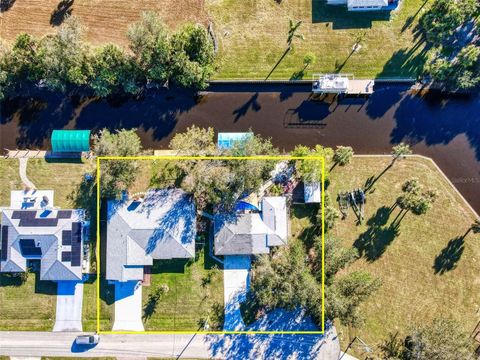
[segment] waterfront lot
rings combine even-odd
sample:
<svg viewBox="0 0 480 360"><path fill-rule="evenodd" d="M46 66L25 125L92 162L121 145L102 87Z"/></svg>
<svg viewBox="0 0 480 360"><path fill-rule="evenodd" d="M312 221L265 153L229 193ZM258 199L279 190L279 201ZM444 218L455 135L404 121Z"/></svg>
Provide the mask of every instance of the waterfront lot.
<svg viewBox="0 0 480 360"><path fill-rule="evenodd" d="M423 62L423 41L416 31L421 14L428 4L426 0L401 0L399 8L389 15L384 12L347 12L343 6L327 6L324 0L299 0L285 1L257 0L241 1L219 0L185 0L180 2L147 0L135 2L102 1L100 8L97 0L63 1L67 5L62 9L58 8L59 2L54 0L17 0L11 8L3 14L0 29L3 39L12 40L19 32L26 31L37 36L53 32L65 15L70 13L79 17L87 27L86 38L94 44L111 42L127 46L126 31L129 24L138 20L144 10L157 11L167 25L173 28L188 21L206 24L212 21L219 44L218 71L214 77L220 79L264 79L279 61L278 66L271 75L271 79L310 78L312 72L337 72L352 73L358 77L415 77L420 73ZM289 19L303 22L297 33L304 35L305 40L296 39L292 50L285 54ZM317 56L317 63L307 68L303 64L303 57L308 52ZM357 43L361 46L353 53L352 48Z"/></svg>
<svg viewBox="0 0 480 360"><path fill-rule="evenodd" d="M12 277L5 275L0 276L0 330L26 330L51 331L55 318L57 286L55 282L41 281L37 279L39 273L29 272L25 282L19 277ZM83 174L93 168L93 162L72 163L48 162L42 159L29 159L27 167L27 175L38 189L51 189L55 190L54 205L63 208L75 207L77 189L83 178ZM11 190L21 190L23 186L18 173L19 163L18 159L0 159L0 205L9 206Z"/></svg>
<svg viewBox="0 0 480 360"><path fill-rule="evenodd" d="M356 225L356 216L350 211L346 220L339 222L332 234L342 240L345 246L355 246L363 250L363 256L349 267L347 271L365 269L381 279L384 284L360 307L366 320L364 325L351 332L350 337L359 336L372 346L376 346L389 333L398 331L402 334L414 323L425 324L437 316L453 317L471 331L478 321L478 274L480 270L478 239L471 233L463 237L473 220L473 215L428 159L411 158L399 162L385 172L373 186L374 191L367 194L364 225ZM397 235L388 229L400 209L394 209L389 215L387 210L400 194L402 182L416 176L423 185L439 191L439 197L427 215L418 216L408 213L401 221ZM381 173L391 160L387 158L354 158L352 164L342 168L337 166L332 172L329 190L334 200L338 192L349 190L364 186L366 179ZM348 329L338 326L344 344L348 343ZM371 236L362 236L368 231Z"/></svg>

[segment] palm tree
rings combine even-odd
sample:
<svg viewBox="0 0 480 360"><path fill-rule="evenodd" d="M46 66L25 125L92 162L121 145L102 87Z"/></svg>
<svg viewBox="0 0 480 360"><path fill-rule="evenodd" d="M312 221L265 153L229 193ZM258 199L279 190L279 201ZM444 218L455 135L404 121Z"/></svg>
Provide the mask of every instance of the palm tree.
<svg viewBox="0 0 480 360"><path fill-rule="evenodd" d="M354 153L352 147L346 146L337 146L337 147L334 154L333 159L334 164L330 170L332 170L337 164L341 166L342 166L346 165L350 163Z"/></svg>
<svg viewBox="0 0 480 360"><path fill-rule="evenodd" d="M289 50L292 46L292 43L294 39L294 38L298 38L302 40L304 40L304 36L301 34L295 34L302 23L302 21L299 21L295 23L290 19L289 22L289 27L287 39L287 43Z"/></svg>
<svg viewBox="0 0 480 360"><path fill-rule="evenodd" d="M391 165L393 165L398 159L406 156L412 154L412 151L409 145L402 142L401 143L397 145L392 147L392 152L391 152L393 159Z"/></svg>
<svg viewBox="0 0 480 360"><path fill-rule="evenodd" d="M471 225L469 229L467 231L464 236L465 237L471 232L473 232L475 234L479 234L480 232L480 219L476 219Z"/></svg>

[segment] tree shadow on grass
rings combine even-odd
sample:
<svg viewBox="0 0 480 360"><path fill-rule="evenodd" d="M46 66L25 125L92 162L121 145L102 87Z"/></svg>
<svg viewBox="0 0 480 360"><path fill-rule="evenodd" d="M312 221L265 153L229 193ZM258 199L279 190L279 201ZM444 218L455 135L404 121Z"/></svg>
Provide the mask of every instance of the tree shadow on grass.
<svg viewBox="0 0 480 360"><path fill-rule="evenodd" d="M74 0L61 0L58 5L56 9L52 12L50 20L50 24L53 26L58 26L62 24L66 18L70 16L71 15L73 10L72 5L73 7Z"/></svg>
<svg viewBox="0 0 480 360"><path fill-rule="evenodd" d="M367 179L364 185L364 192L367 192L372 189L373 185L393 166L393 162L392 162L383 170L382 171L382 172L376 176L372 176Z"/></svg>
<svg viewBox="0 0 480 360"><path fill-rule="evenodd" d="M0 0L0 13L8 11L14 4L16 0Z"/></svg>
<svg viewBox="0 0 480 360"><path fill-rule="evenodd" d="M464 236L459 236L449 241L447 245L440 253L435 259L433 267L436 274L442 275L447 272L455 269L464 251L465 246L464 243Z"/></svg>
<svg viewBox="0 0 480 360"><path fill-rule="evenodd" d="M154 290L149 296L146 304L144 305L142 319L145 321L151 318L153 314L155 314L158 304L161 298L165 291L161 288L159 287Z"/></svg>
<svg viewBox="0 0 480 360"><path fill-rule="evenodd" d="M368 229L356 239L353 245L358 249L360 257L365 257L367 261L372 262L380 258L394 239L399 235L399 222L395 222L387 226L386 225L391 214L395 206L388 207L384 206L377 210L377 211L367 222Z"/></svg>

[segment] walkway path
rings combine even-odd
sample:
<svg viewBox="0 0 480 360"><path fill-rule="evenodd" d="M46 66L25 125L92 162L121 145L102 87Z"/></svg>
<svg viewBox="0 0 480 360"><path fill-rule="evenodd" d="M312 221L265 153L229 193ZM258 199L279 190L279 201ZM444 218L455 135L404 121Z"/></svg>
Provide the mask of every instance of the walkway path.
<svg viewBox="0 0 480 360"><path fill-rule="evenodd" d="M244 301L245 299L250 280L249 273L251 266L251 256L224 256L224 293L225 311L224 330L228 331L243 330L245 327L240 310L240 303Z"/></svg>
<svg viewBox="0 0 480 360"><path fill-rule="evenodd" d="M83 293L84 283L72 281L58 281L57 292L56 321L53 330L54 332L63 331L82 331L82 315Z"/></svg>
<svg viewBox="0 0 480 360"><path fill-rule="evenodd" d="M36 188L34 184L29 180L26 173L27 165L28 158L19 158L19 174L22 181L25 186L31 188L29 189L34 189Z"/></svg>

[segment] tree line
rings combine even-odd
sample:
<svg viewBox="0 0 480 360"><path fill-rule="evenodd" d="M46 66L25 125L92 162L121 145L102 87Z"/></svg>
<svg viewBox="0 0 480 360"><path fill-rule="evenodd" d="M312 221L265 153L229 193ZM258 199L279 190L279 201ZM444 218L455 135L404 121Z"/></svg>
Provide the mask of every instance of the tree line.
<svg viewBox="0 0 480 360"><path fill-rule="evenodd" d="M155 12L144 12L139 22L130 25L127 32L130 47L126 50L113 44L94 47L84 40L85 28L77 17L69 16L54 34L36 38L26 33L19 34L11 46L0 41L0 99L20 93L32 86L39 86L52 91L63 92L74 90L82 90L102 97L117 93L138 94L147 86L163 86L171 83L178 87L197 89L205 88L214 68L213 63L215 57L213 43L206 29L202 25L188 23L175 32L170 32Z"/></svg>
<svg viewBox="0 0 480 360"><path fill-rule="evenodd" d="M421 18L420 23L428 48L425 70L435 81L444 84L447 88L465 90L472 89L480 85L480 45L476 35L480 30L477 19L480 14L480 3L476 0L436 0L425 14Z"/></svg>

